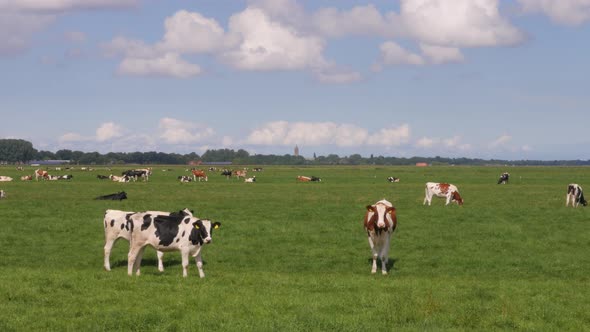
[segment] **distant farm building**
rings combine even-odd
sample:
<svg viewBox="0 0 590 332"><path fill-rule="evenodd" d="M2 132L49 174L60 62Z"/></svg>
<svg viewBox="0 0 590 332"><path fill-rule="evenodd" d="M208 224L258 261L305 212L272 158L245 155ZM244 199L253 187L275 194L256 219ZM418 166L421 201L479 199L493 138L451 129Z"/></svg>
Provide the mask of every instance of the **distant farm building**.
<svg viewBox="0 0 590 332"><path fill-rule="evenodd" d="M34 160L29 162L32 166L47 165L57 165L68 164L72 161L70 160Z"/></svg>

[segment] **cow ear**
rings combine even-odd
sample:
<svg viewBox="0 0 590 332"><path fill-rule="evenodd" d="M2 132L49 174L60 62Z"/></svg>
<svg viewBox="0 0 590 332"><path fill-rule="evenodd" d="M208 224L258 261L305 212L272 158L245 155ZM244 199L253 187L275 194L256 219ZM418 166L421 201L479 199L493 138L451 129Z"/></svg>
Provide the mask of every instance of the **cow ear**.
<svg viewBox="0 0 590 332"><path fill-rule="evenodd" d="M367 205L366 207L367 211L375 212L374 211L374 209L372 205Z"/></svg>
<svg viewBox="0 0 590 332"><path fill-rule="evenodd" d="M218 229L221 225L221 223L220 222L216 222L213 224L213 228L216 229Z"/></svg>

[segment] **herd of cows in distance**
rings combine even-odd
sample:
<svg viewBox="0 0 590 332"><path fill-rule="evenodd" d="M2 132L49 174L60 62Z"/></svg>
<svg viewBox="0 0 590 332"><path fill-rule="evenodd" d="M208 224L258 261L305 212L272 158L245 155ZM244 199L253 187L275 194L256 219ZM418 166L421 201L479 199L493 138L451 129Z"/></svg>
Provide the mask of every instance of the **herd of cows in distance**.
<svg viewBox="0 0 590 332"><path fill-rule="evenodd" d="M221 226L221 222L216 222L194 216L193 211L186 209L175 212L154 211L134 212L107 209L103 219L105 235L104 256L104 269L110 271L110 253L115 242L121 238L130 242L128 257L128 275L140 275L140 266L145 247L150 246L157 250L158 268L161 273L164 269L162 260L164 252L177 251L181 252L183 276L188 277L189 256L194 257L200 278L204 277L201 249L206 244L211 243L213 231ZM387 274L388 255L391 236L397 225L396 209L388 200L384 199L367 206L363 224L368 237L373 259L371 273L377 273L377 259L381 261L382 274ZM447 199L445 205L456 203L462 206L463 200L456 185L446 183L427 182L425 186L425 196L423 205L430 205L434 196ZM128 182L140 179L147 182L152 174L152 168L125 170L120 176L110 175L97 175L97 178L118 182ZM586 206L587 202L584 197L582 187L573 183L567 186L566 206ZM36 169L33 176L27 175L21 177L22 181L38 180L72 180L72 175L51 176L47 170ZM191 176L178 175L179 182L209 181L206 171L194 169L186 170L191 172ZM220 173L228 179L233 176L248 183L256 182L256 176L248 178L246 169L233 171L225 169ZM125 191L97 197L96 199L118 200L127 199ZM296 176L296 182L320 182L321 178L313 176ZM507 184L510 176L506 171L499 177L498 184ZM14 180L7 176L0 176L0 182ZM400 178L388 177L388 182L399 182ZM5 191L0 189L0 199L6 197ZM260 172L263 168L254 168L253 171ZM218 171L212 167L207 171ZM92 170L83 167L82 170Z"/></svg>

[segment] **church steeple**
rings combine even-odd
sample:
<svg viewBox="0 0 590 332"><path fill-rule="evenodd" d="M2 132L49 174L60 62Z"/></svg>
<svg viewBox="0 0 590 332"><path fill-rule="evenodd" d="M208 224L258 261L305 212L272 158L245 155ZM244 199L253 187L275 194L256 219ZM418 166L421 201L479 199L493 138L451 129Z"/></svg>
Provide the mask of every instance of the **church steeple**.
<svg viewBox="0 0 590 332"><path fill-rule="evenodd" d="M296 145L294 149L294 156L299 156L299 149L297 145Z"/></svg>

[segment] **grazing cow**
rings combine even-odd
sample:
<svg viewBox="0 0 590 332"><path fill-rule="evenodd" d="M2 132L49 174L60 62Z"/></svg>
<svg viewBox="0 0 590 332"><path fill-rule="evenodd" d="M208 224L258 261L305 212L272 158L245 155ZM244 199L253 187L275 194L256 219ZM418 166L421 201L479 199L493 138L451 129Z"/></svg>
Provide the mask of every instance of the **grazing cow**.
<svg viewBox="0 0 590 332"><path fill-rule="evenodd" d="M13 178L8 176L0 176L0 182L9 182L13 180Z"/></svg>
<svg viewBox="0 0 590 332"><path fill-rule="evenodd" d="M0 190L0 199L2 199L6 197L6 194L4 190Z"/></svg>
<svg viewBox="0 0 590 332"><path fill-rule="evenodd" d="M456 186L452 184L443 183L439 183L427 182L425 188L425 198L423 204L428 203L429 207L431 205L431 201L433 196L442 197L446 197L446 206L451 202L455 202L459 205L463 205L463 200L460 195Z"/></svg>
<svg viewBox="0 0 590 332"><path fill-rule="evenodd" d="M43 179L48 179L49 175L47 171L45 170L37 169L34 174L37 181L38 181L40 177Z"/></svg>
<svg viewBox="0 0 590 332"><path fill-rule="evenodd" d="M57 177L59 178L57 179L62 180L69 180L73 178L73 175L62 175Z"/></svg>
<svg viewBox="0 0 590 332"><path fill-rule="evenodd" d="M226 169L221 172L221 175L226 177L226 179L229 179L232 175L232 171Z"/></svg>
<svg viewBox="0 0 590 332"><path fill-rule="evenodd" d="M30 175L24 175L26 176L21 176L20 180L21 179L23 181L31 181L33 177Z"/></svg>
<svg viewBox="0 0 590 332"><path fill-rule="evenodd" d="M377 258L380 258L381 262L382 274L387 275L387 266L391 235L395 229L397 224L396 210L390 202L384 199L372 205L367 205L366 207L367 211L364 220L364 227L368 236L368 240L372 253L372 266L371 273L376 273L377 269Z"/></svg>
<svg viewBox="0 0 590 332"><path fill-rule="evenodd" d="M320 182L322 181L321 178L313 176L311 176L311 181L314 182Z"/></svg>
<svg viewBox="0 0 590 332"><path fill-rule="evenodd" d="M120 201L127 198L126 192L122 191L117 193L106 195L96 197L95 200L118 200Z"/></svg>
<svg viewBox="0 0 590 332"><path fill-rule="evenodd" d="M497 183L498 184L507 184L509 180L510 174L507 172L503 172L505 173L502 173Z"/></svg>
<svg viewBox="0 0 590 332"><path fill-rule="evenodd" d="M114 182L129 182L130 180L130 178L129 177L125 175L121 176L115 176L111 174L109 177L110 180Z"/></svg>
<svg viewBox="0 0 590 332"><path fill-rule="evenodd" d="M60 178L60 176L56 175L48 175L48 176L47 180L54 181L59 180Z"/></svg>
<svg viewBox="0 0 590 332"><path fill-rule="evenodd" d="M218 221L214 223L209 220L201 219L189 216L171 215L144 213L139 213L130 216L131 243L128 258L128 275L132 277L134 270L139 276L139 269L145 247L149 245L160 251L180 251L182 258L183 278L188 276L189 255L195 257L196 264L201 278L205 277L201 255L202 246L211 242L213 229L217 228L221 225Z"/></svg>
<svg viewBox="0 0 590 332"><path fill-rule="evenodd" d="M257 168L253 168L253 171L256 172L262 172L263 169L259 167Z"/></svg>
<svg viewBox="0 0 590 332"><path fill-rule="evenodd" d="M400 182L400 179L396 177L388 177L387 180L392 183L396 182L394 183Z"/></svg>
<svg viewBox="0 0 590 332"><path fill-rule="evenodd" d="M143 177L144 181L149 181L149 176L153 175L152 174L152 169L151 167L149 168L139 169L135 169L134 171L143 173L142 174L141 177Z"/></svg>
<svg viewBox="0 0 590 332"><path fill-rule="evenodd" d="M569 206L570 198L572 207L576 207L580 204L584 205L582 206L587 206L587 202L584 197L582 188L580 185L572 183L568 185L568 187L566 197L566 207Z"/></svg>
<svg viewBox="0 0 590 332"><path fill-rule="evenodd" d="M145 181L145 174L147 174L143 171L133 170L127 170L123 172L122 171L122 176L125 176L129 178L129 179L133 179L134 183L140 177L144 178Z"/></svg>
<svg viewBox="0 0 590 332"><path fill-rule="evenodd" d="M245 170L237 170L233 172L233 175L237 177L239 179L241 177L245 178L247 174L247 171Z"/></svg>
<svg viewBox="0 0 590 332"><path fill-rule="evenodd" d="M110 178L109 176L101 175L97 175L97 178L102 180L105 179L110 179Z"/></svg>
<svg viewBox="0 0 590 332"><path fill-rule="evenodd" d="M244 182L249 183L257 182L256 181L256 176L254 176L250 178L246 178L244 181Z"/></svg>
<svg viewBox="0 0 590 332"><path fill-rule="evenodd" d="M189 176L178 176L178 180L181 182L191 182L192 180L193 179Z"/></svg>
<svg viewBox="0 0 590 332"><path fill-rule="evenodd" d="M117 242L118 239L122 238L128 241L130 240L130 217L137 212L114 210L109 209L105 211L104 222L103 222L105 233L104 258L104 267L106 271L110 271L110 256L113 245ZM145 213L167 215L171 215L176 214L186 216L192 216L192 211L185 209L181 211L172 213L156 211L142 212ZM164 271L163 262L163 252L159 251L157 252L158 262L158 270L162 272Z"/></svg>
<svg viewBox="0 0 590 332"><path fill-rule="evenodd" d="M197 181L197 177L199 182L202 180L207 181L208 181L208 178L206 174L203 170L198 170L194 169L192 170L191 171L193 176L193 180L196 181Z"/></svg>

